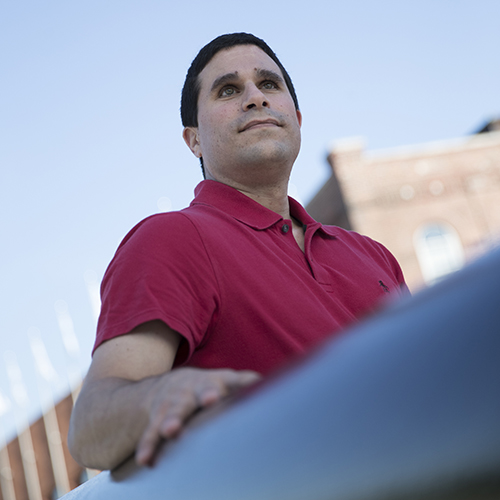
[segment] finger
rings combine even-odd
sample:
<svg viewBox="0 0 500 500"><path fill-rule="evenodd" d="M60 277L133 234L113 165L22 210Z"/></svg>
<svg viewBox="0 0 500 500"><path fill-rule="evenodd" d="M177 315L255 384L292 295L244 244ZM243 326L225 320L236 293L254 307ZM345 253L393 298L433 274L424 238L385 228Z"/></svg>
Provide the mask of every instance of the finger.
<svg viewBox="0 0 500 500"><path fill-rule="evenodd" d="M198 409L199 405L197 399L193 393L187 391L182 394L178 394L176 398L170 402L168 410L164 415L161 423L159 427L160 436L167 438L171 438L178 434L186 420Z"/></svg>
<svg viewBox="0 0 500 500"><path fill-rule="evenodd" d="M158 427L152 424L147 427L142 436L139 442L136 450L135 459L138 465L149 465L153 458L157 447L160 443L162 439L158 431Z"/></svg>
<svg viewBox="0 0 500 500"><path fill-rule="evenodd" d="M226 395L227 391L222 391L218 388L210 387L200 391L198 397L199 405L202 407L206 407L211 405L222 399Z"/></svg>
<svg viewBox="0 0 500 500"><path fill-rule="evenodd" d="M171 401L166 402L158 408L155 416L151 418L150 423L144 432L138 444L136 452L136 462L140 465L150 465L155 455L156 449L163 439L168 439L176 436L180 431L186 418L192 414L197 408L196 400L193 395L186 392L171 395Z"/></svg>
<svg viewBox="0 0 500 500"><path fill-rule="evenodd" d="M211 378L206 380L205 386L198 391L198 400L201 407L207 407L222 399L228 395L246 386L254 383L262 377L258 373L249 371L242 372L238 372L231 370L221 370L216 372Z"/></svg>
<svg viewBox="0 0 500 500"><path fill-rule="evenodd" d="M227 370L224 374L224 381L226 386L228 390L232 392L257 382L263 377L256 372L250 371L237 371Z"/></svg>
<svg viewBox="0 0 500 500"><path fill-rule="evenodd" d="M163 407L163 415L153 420L143 434L137 448L136 455L137 464L143 465L150 464L155 455L156 449L163 438L169 439L176 436L181 430L186 420L193 415L197 409L206 407L220 400L230 393L256 382L262 377L258 373L251 371L214 370L209 378L204 374L203 382L197 391L185 390L169 397L169 404Z"/></svg>
<svg viewBox="0 0 500 500"><path fill-rule="evenodd" d="M239 372L240 374L240 381L243 385L247 385L252 384L258 381L263 379L263 377L260 373L253 371L248 370Z"/></svg>
<svg viewBox="0 0 500 500"><path fill-rule="evenodd" d="M169 438L176 436L180 431L184 422L177 416L169 416L161 423L160 433L162 437Z"/></svg>

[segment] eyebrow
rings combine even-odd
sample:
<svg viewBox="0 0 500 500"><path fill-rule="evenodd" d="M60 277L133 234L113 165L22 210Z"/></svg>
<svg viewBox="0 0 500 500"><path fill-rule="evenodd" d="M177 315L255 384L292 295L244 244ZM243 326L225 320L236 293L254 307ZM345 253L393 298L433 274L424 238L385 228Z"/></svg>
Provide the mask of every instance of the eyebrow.
<svg viewBox="0 0 500 500"><path fill-rule="evenodd" d="M260 78L272 80L276 81L276 82L284 84L285 83L283 78L277 73L271 70L263 69L257 69L257 74Z"/></svg>
<svg viewBox="0 0 500 500"><path fill-rule="evenodd" d="M222 86L230 82L233 82L239 79L239 76L237 72L231 72L233 73L228 73L221 76L216 79L213 83L211 88L211 92L213 92Z"/></svg>
<svg viewBox="0 0 500 500"><path fill-rule="evenodd" d="M213 83L211 87L211 92L215 91L226 84L230 83L234 83L240 79L238 72L231 72L223 75L217 78ZM259 78L273 80L279 83L284 84L283 78L277 73L271 70L260 68L256 70L256 73Z"/></svg>

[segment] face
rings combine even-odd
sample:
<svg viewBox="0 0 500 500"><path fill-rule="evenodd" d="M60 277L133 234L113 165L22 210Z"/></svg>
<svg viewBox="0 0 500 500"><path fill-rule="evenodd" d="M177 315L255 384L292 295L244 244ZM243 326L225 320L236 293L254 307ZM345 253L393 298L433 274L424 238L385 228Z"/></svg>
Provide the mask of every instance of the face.
<svg viewBox="0 0 500 500"><path fill-rule="evenodd" d="M265 182L278 176L288 179L291 168L300 148L300 133L301 117L300 112L296 110L280 69L272 59L259 48L253 45L239 45L217 53L199 75L200 90L198 102L198 127L187 127L184 131L184 139L196 157L202 157L207 177L229 184L253 182L258 179Z"/></svg>

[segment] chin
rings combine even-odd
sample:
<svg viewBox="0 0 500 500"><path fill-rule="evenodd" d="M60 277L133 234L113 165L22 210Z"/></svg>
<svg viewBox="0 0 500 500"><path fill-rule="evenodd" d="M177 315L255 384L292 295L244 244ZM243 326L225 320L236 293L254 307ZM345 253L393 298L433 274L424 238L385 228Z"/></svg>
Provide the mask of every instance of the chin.
<svg viewBox="0 0 500 500"><path fill-rule="evenodd" d="M279 166L284 165L293 165L299 151L299 148L292 148L288 145L283 145L274 141L270 144L260 144L255 147L245 150L244 154L240 155L239 164L247 164L254 167L261 166L268 169L273 165Z"/></svg>

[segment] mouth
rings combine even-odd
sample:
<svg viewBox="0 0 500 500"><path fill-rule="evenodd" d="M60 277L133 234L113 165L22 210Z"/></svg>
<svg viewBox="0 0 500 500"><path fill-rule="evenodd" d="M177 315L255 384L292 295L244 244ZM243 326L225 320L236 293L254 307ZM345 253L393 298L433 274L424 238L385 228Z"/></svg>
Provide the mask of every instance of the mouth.
<svg viewBox="0 0 500 500"><path fill-rule="evenodd" d="M261 120L253 120L248 123L239 131L240 133L246 131L250 129L261 128L273 126L275 126L279 127L280 125L278 121L274 119L270 118L269 119Z"/></svg>

